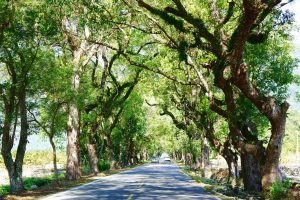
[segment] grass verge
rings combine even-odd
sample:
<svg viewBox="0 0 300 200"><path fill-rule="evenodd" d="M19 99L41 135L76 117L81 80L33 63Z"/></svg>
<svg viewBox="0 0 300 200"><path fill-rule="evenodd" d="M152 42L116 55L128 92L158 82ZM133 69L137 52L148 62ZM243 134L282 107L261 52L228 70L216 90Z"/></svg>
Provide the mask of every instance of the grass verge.
<svg viewBox="0 0 300 200"><path fill-rule="evenodd" d="M232 185L230 184L224 183L220 183L214 180L206 178L202 178L199 174L187 167L181 166L183 172L189 176L198 183L207 191L211 194L223 200L227 200L244 199L258 200L262 199L261 195L257 193L250 193L245 191L241 188L237 187L232 187Z"/></svg>

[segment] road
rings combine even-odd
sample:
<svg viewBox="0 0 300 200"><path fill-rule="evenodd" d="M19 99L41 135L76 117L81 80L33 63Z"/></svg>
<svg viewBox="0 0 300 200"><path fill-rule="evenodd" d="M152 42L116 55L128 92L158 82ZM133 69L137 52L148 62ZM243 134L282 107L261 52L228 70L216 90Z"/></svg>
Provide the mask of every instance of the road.
<svg viewBox="0 0 300 200"><path fill-rule="evenodd" d="M179 199L177 200L189 199L217 200L219 199L210 195L194 181L180 171L179 167L173 164L147 164L133 169L99 179L90 183L62 192L42 198L45 200L90 200L94 199L105 200L134 200L139 199L143 200L158 199Z"/></svg>

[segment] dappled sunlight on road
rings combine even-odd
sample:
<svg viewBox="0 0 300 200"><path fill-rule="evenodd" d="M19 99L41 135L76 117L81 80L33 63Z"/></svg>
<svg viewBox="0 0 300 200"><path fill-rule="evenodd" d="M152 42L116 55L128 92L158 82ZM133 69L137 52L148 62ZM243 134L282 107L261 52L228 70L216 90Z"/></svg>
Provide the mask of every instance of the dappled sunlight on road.
<svg viewBox="0 0 300 200"><path fill-rule="evenodd" d="M206 191L187 176L180 171L179 167L173 164L150 164L139 167L117 174L101 178L98 180L82 186L44 198L44 200L48 200L52 199L59 200L73 199L78 200L87 199L109 199L113 200L133 198L134 199L164 199L162 198L171 199L193 199L214 200L218 199L209 195L208 195Z"/></svg>

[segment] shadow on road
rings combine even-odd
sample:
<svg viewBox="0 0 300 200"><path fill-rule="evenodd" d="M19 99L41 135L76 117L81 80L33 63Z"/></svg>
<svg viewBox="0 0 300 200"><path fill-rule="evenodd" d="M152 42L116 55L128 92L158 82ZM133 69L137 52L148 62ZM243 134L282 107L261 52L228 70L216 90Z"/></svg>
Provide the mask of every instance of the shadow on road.
<svg viewBox="0 0 300 200"><path fill-rule="evenodd" d="M114 200L133 199L161 199L165 198L170 199L194 199L213 200L218 198L208 195L206 191L187 176L181 172L177 166L172 164L151 164L139 167L117 174L105 177L91 183L63 192L50 196L44 199L45 200L54 199L52 200L71 199L77 200L92 199Z"/></svg>

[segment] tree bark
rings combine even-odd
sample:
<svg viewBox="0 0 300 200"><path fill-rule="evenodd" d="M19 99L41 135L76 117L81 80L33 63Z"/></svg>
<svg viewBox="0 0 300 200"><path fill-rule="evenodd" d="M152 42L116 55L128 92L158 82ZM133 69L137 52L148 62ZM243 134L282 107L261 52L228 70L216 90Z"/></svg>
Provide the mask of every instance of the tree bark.
<svg viewBox="0 0 300 200"><path fill-rule="evenodd" d="M99 161L96 150L96 145L89 142L87 146L88 148L89 162L91 174L92 172L95 176L96 175L100 172L99 171L98 165Z"/></svg>
<svg viewBox="0 0 300 200"><path fill-rule="evenodd" d="M206 167L209 166L210 162L209 164L209 156L210 152L209 151L209 147L207 143L207 141L204 137L201 142L201 157L200 161L201 167L201 176L204 177L205 177L206 171Z"/></svg>
<svg viewBox="0 0 300 200"><path fill-rule="evenodd" d="M18 99L19 98L20 117L21 121L20 137L16 155L15 162L11 162L12 160L9 161L11 165L13 163L12 171L10 172L9 173L10 185L11 193L18 193L24 190L23 182L22 178L23 166L23 162L25 154L27 142L28 132L27 108L26 103L26 78L24 77L20 84Z"/></svg>
<svg viewBox="0 0 300 200"><path fill-rule="evenodd" d="M64 34L68 39L68 44L72 52L73 60L73 74L71 82L72 84L71 89L73 93L73 97L69 105L68 117L67 128L67 160L66 179L71 180L77 179L81 177L80 164L79 145L80 123L80 114L78 105L77 100L77 96L79 91L81 75L85 66L87 65L91 58L97 50L96 45L89 46L87 40L90 35L89 27L85 26L84 32L78 31L78 24L74 21L71 20L66 17L61 22L61 29ZM84 55L86 59L82 59Z"/></svg>
<svg viewBox="0 0 300 200"><path fill-rule="evenodd" d="M268 188L272 185L271 184L277 181L281 181L282 179L282 174L279 167L279 161L281 153L282 147L283 138L285 133L286 117L286 109L282 108L280 114L275 121L271 121L271 136L266 152L266 159L262 175L262 185L264 189Z"/></svg>
<svg viewBox="0 0 300 200"><path fill-rule="evenodd" d="M27 74L27 69L24 65L22 67L19 79L15 70L15 66L13 65L11 60L7 66L9 69L12 82L8 94L4 94L4 89L0 86L0 93L3 99L5 107L5 117L2 135L2 142L1 153L3 157L5 166L8 172L10 183L10 193L19 193L24 190L22 179L22 172L23 162L25 154L27 142L28 132L27 108L26 103L26 92L27 82L26 78ZM20 136L15 159L14 161L11 151L13 147L14 143L16 127L18 115L19 114L21 122L20 129ZM14 113L15 115L15 122L13 130L11 135L11 129ZM16 97L18 98L18 105L16 102Z"/></svg>
<svg viewBox="0 0 300 200"><path fill-rule="evenodd" d="M66 179L71 180L75 180L80 178L81 176L80 164L79 149L79 111L76 104L72 103L70 106L68 115L67 130L67 164L66 175Z"/></svg>
<svg viewBox="0 0 300 200"><path fill-rule="evenodd" d="M239 175L238 171L237 156L231 153L228 153L231 151L226 151L221 154L224 158L228 166L228 180L229 182L232 177L234 181L237 186L238 182Z"/></svg>
<svg viewBox="0 0 300 200"><path fill-rule="evenodd" d="M241 166L242 170L241 174L243 179L244 187L246 190L251 191L261 191L262 189L261 169L259 161L252 155L251 154L243 153L241 155Z"/></svg>
<svg viewBox="0 0 300 200"><path fill-rule="evenodd" d="M97 119L92 125L90 130L88 134L88 142L87 146L89 159L90 172L94 174L95 175L99 173L99 170L98 165L99 161L97 153L97 149L96 147L95 140L94 136L95 136L98 126Z"/></svg>
<svg viewBox="0 0 300 200"><path fill-rule="evenodd" d="M49 137L49 139L52 149L53 164L54 174L57 179L58 175L57 160L56 146L54 142L52 137Z"/></svg>
<svg viewBox="0 0 300 200"><path fill-rule="evenodd" d="M112 142L110 133L107 133L106 135L106 139L108 151L108 157L110 164L110 169L116 169L117 165L116 167L115 155L114 157L113 143Z"/></svg>

